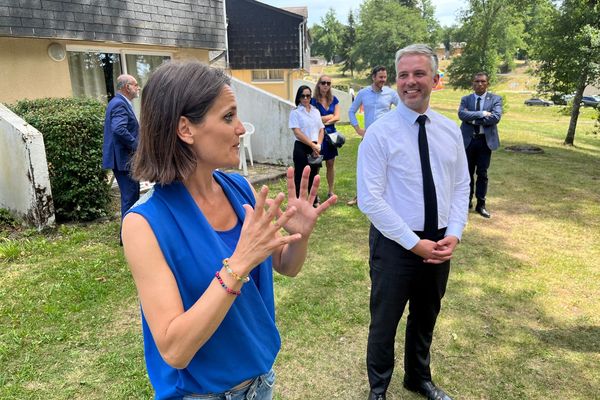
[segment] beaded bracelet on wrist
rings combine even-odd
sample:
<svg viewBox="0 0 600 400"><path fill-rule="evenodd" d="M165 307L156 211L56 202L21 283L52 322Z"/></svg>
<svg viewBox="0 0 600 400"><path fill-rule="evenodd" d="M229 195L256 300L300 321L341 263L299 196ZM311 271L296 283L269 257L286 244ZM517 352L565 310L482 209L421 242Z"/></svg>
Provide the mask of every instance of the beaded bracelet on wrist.
<svg viewBox="0 0 600 400"><path fill-rule="evenodd" d="M229 258L225 258L222 262L223 266L226 270L232 277L238 281L245 283L249 282L250 279L249 276L241 276L236 273L230 268L229 263Z"/></svg>
<svg viewBox="0 0 600 400"><path fill-rule="evenodd" d="M229 294L238 296L241 295L241 291L237 290L233 290L226 286L220 275L219 271L218 270L215 274L215 275L218 280L220 284L226 291Z"/></svg>

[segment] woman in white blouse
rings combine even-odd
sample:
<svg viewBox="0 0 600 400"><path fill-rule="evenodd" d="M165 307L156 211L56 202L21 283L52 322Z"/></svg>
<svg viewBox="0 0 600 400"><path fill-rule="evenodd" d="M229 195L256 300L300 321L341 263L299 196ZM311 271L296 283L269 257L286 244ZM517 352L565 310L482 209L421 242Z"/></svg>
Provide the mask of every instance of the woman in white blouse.
<svg viewBox="0 0 600 400"><path fill-rule="evenodd" d="M308 160L308 156L318 157L320 154L321 146L324 136L324 126L319 111L314 107L310 103L312 95L311 89L304 85L299 87L295 99L296 108L290 113L289 122L289 126L293 131L296 138L294 145L293 156L296 188L297 196L299 192L302 173L306 165L309 165ZM321 164L310 165L311 170L309 178L309 187L312 187L314 177L318 174ZM319 201L318 195L313 205L318 207Z"/></svg>

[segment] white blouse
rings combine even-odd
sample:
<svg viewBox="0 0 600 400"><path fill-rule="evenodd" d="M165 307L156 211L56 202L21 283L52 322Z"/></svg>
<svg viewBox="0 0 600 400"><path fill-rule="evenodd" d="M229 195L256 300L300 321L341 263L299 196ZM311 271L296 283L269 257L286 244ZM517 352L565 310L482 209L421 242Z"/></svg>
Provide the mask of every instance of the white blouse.
<svg viewBox="0 0 600 400"><path fill-rule="evenodd" d="M324 124L322 123L321 116L316 107L311 106L309 112L303 105L299 105L296 109L292 110L289 117L289 129L299 128L303 134L309 138L312 142L317 142L320 129L324 128Z"/></svg>

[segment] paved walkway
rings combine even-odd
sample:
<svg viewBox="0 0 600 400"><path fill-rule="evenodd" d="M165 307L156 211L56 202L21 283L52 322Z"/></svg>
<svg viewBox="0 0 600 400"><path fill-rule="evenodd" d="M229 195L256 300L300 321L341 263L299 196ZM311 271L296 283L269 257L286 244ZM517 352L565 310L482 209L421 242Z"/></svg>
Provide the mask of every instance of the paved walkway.
<svg viewBox="0 0 600 400"><path fill-rule="evenodd" d="M254 166L248 165L248 179L255 187L285 177L287 169L287 166L254 163ZM141 182L141 193L145 192L153 186L153 183L147 182ZM242 175L242 171L238 169L222 169L226 172L236 172ZM118 186L116 180L112 180L112 189L118 191Z"/></svg>

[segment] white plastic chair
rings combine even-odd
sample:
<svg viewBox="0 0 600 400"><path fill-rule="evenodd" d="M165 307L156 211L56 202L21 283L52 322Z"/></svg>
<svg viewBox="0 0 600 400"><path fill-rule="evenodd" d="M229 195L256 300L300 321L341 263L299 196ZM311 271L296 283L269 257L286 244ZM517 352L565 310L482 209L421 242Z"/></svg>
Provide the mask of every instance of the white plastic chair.
<svg viewBox="0 0 600 400"><path fill-rule="evenodd" d="M251 136L255 131L254 125L248 122L243 122L244 127L246 131L244 135L240 136L239 157L240 159L239 168L243 169L244 176L248 176L246 156L246 149L250 158L251 167L253 165L253 158L251 146Z"/></svg>

